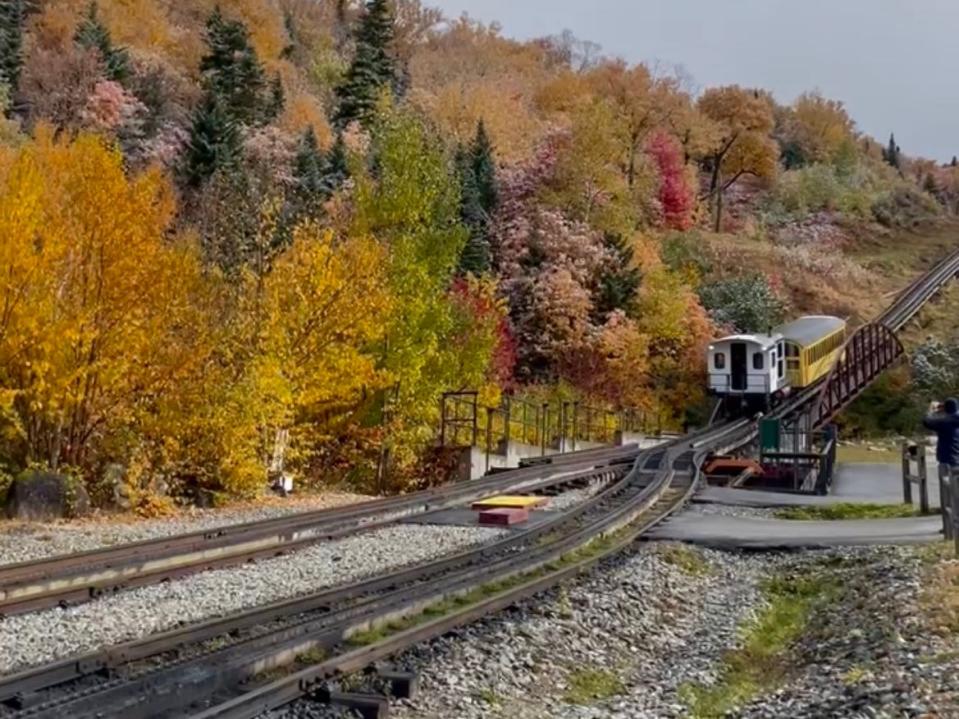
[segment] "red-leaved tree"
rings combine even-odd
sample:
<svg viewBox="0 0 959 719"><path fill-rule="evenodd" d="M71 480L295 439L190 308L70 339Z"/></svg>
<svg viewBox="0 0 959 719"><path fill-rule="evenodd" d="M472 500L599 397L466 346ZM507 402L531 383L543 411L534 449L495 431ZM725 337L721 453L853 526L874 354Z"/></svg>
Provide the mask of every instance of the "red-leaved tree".
<svg viewBox="0 0 959 719"><path fill-rule="evenodd" d="M664 132L658 132L650 140L647 147L647 152L656 162L660 176L659 199L662 210L662 224L669 229L685 230L692 226L695 201L695 193L684 164L682 148L676 139Z"/></svg>

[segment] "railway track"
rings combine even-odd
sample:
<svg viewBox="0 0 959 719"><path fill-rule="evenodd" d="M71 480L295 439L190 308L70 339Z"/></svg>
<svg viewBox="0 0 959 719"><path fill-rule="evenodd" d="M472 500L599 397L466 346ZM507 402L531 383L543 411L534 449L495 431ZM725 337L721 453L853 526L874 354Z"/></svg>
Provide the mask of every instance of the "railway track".
<svg viewBox="0 0 959 719"><path fill-rule="evenodd" d="M261 701L248 691L250 679L305 653L320 651L347 658L336 669L343 672L361 656L378 657L398 640L392 635L386 643L351 649L350 637L380 624L411 616L492 583L513 582L507 596L547 585L569 575L580 563L562 561L600 537L631 527L628 540L676 508L692 490L696 471L693 453L703 451L686 439L663 448L640 453L631 466L610 467L617 480L591 499L534 528L513 534L501 541L431 563L234 616L112 648L104 652L36 668L0 683L0 697L5 696L17 708L14 717L172 717L213 710L209 700L251 702L243 712L251 717L260 710ZM471 606L444 616L443 621L468 621L467 615L480 609ZM742 426L711 429L707 437L725 436ZM625 533L600 554L612 552L628 539ZM413 636L414 641L424 638L421 632L434 625L425 623ZM548 571L548 565L558 563L563 566ZM274 697L287 696L289 687Z"/></svg>
<svg viewBox="0 0 959 719"><path fill-rule="evenodd" d="M959 276L959 249L938 262L933 268L916 279L898 295L891 305L874 321L894 332L901 330L944 285ZM787 400L769 415L781 419L788 419L802 414L818 401L823 388L824 380L820 380ZM864 349L869 350L868 344Z"/></svg>
<svg viewBox="0 0 959 719"><path fill-rule="evenodd" d="M639 450L634 444L616 448L586 450L554 458L548 462L492 475L476 481L445 486L396 497L380 499L339 508L309 512L83 552L0 566L0 617L49 607L74 605L129 588L150 585L210 569L224 567L294 551L308 545L378 528L410 516L455 506L492 493L522 489L528 492L546 492L564 484L590 481L606 467L631 460Z"/></svg>

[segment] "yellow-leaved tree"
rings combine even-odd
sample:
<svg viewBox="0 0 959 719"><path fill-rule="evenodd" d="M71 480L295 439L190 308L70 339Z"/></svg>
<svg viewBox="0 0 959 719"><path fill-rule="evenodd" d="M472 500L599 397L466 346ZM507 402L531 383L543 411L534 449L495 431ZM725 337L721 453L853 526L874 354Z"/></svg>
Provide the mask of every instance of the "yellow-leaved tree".
<svg viewBox="0 0 959 719"><path fill-rule="evenodd" d="M16 149L0 148L0 387L11 409L5 419L16 424L16 441L8 443L7 461L18 467L35 461L56 468L62 465L89 466L125 436L149 401L176 384L190 361L178 335L197 313L189 291L200 281L200 267L194 252L166 235L174 210L172 187L154 170L132 178L125 175L121 156L90 135L59 143L46 128L39 128L34 141Z"/></svg>

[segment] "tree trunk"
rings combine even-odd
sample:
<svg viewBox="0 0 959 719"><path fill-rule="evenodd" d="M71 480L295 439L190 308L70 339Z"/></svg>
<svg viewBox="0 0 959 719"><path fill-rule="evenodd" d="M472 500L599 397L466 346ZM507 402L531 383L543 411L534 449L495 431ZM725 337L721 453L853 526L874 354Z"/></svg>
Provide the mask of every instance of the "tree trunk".
<svg viewBox="0 0 959 719"><path fill-rule="evenodd" d="M714 217L714 231L718 233L721 227L722 203L722 198L723 192L721 180L721 170L722 158L717 156L714 160L710 185L710 202Z"/></svg>
<svg viewBox="0 0 959 719"><path fill-rule="evenodd" d="M717 233L721 232L722 224L723 202L723 197L724 193L721 186L717 191L715 202L715 210L714 231Z"/></svg>

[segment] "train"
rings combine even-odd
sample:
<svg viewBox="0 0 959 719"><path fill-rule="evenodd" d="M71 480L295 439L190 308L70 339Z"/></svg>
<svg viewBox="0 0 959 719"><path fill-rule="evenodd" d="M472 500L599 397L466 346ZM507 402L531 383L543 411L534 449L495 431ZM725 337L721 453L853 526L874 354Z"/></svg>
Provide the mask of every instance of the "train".
<svg viewBox="0 0 959 719"><path fill-rule="evenodd" d="M707 365L709 393L720 399L722 414L728 418L770 411L793 392L812 385L827 375L843 351L846 339L847 322L837 317L811 314L770 330L767 334L737 334L715 340L708 347Z"/></svg>

